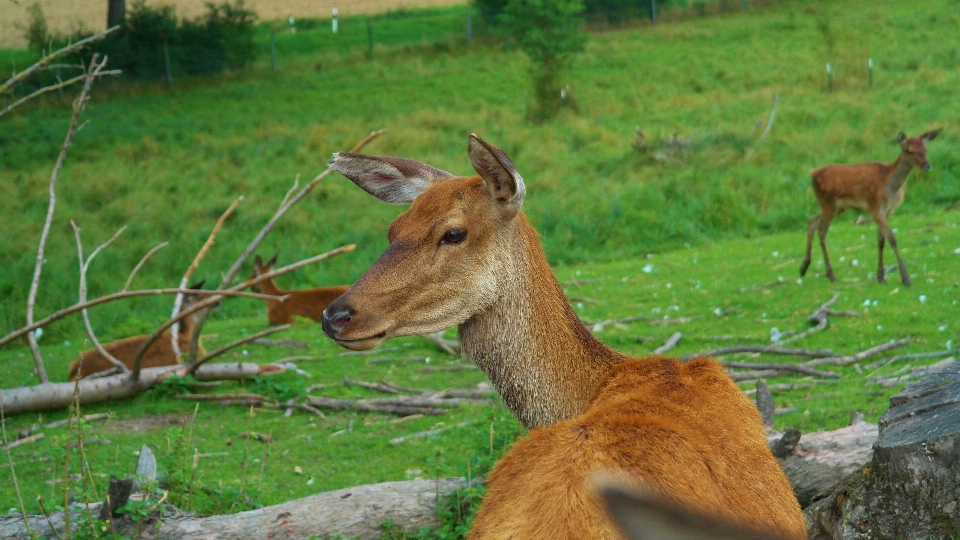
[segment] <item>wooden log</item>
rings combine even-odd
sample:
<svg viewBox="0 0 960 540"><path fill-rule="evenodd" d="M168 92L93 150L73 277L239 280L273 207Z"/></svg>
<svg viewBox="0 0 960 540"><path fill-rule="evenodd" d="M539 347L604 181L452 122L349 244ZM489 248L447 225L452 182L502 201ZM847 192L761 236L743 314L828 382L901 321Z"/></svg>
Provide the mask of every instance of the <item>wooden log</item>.
<svg viewBox="0 0 960 540"><path fill-rule="evenodd" d="M881 416L879 433L871 463L848 477L827 497L811 505L806 511L810 538L820 534L839 540L868 538L914 540L955 537L960 529L960 425L960 362L953 362L942 370L908 386L905 390L891 398L891 407Z"/></svg>
<svg viewBox="0 0 960 540"><path fill-rule="evenodd" d="M380 537L382 523L388 520L413 535L423 528L437 527L436 507L437 493L444 494L467 484L463 478L443 478L438 479L391 482L353 487L319 494L259 509L233 514L202 517L173 510L162 518L159 528L153 524L142 529L149 531L148 536L156 540L223 540L259 538L269 538L273 540L298 539L313 537L325 538L336 535L344 537L373 540ZM29 539L20 514L8 514L0 517L0 538ZM54 535L43 515L28 516L32 531L41 537ZM51 513L52 526L61 534L63 530L63 512ZM84 509L77 504L71 510L72 520L76 520ZM89 507L94 516L100 512L100 502Z"/></svg>

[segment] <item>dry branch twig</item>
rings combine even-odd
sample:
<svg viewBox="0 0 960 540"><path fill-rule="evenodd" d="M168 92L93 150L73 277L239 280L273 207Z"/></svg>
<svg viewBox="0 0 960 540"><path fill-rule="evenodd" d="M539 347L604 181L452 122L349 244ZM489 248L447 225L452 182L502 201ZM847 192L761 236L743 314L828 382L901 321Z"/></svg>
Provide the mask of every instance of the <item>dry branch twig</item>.
<svg viewBox="0 0 960 540"><path fill-rule="evenodd" d="M189 375L193 375L199 367L208 361L236 347L255 340L290 328L293 324L285 324L287 325L276 326L240 339L234 341L207 353L207 354L193 362L187 373Z"/></svg>
<svg viewBox="0 0 960 540"><path fill-rule="evenodd" d="M947 349L947 350L925 353L921 353L898 355L878 360L865 366L864 369L871 370L888 364L906 360L910 360L926 358L931 358L943 356L948 356L956 354L960 354L960 349Z"/></svg>
<svg viewBox="0 0 960 540"><path fill-rule="evenodd" d="M735 362L720 362L728 368L744 369L769 370L793 372L820 377L838 378L842 375L839 373L826 371L818 371L804 365L766 363Z"/></svg>
<svg viewBox="0 0 960 540"><path fill-rule="evenodd" d="M397 445L401 444L407 440L415 438L426 438L454 428L465 426L476 422L473 420L469 420L467 421L463 421L456 424L441 427L423 431L413 433L408 435L395 438L388 441L392 445Z"/></svg>
<svg viewBox="0 0 960 540"><path fill-rule="evenodd" d="M133 269L120 292L127 291L137 273L152 255L169 244L169 242L165 241L148 251Z"/></svg>
<svg viewBox="0 0 960 540"><path fill-rule="evenodd" d="M95 35L62 48L47 55L28 68L14 75L2 84L0 84L0 94L6 93L14 86L18 84L30 76L33 72L45 67L55 60L85 47L92 42L98 41L115 31L119 30L120 26L114 26Z"/></svg>
<svg viewBox="0 0 960 540"><path fill-rule="evenodd" d="M657 348L653 352L653 354L661 354L665 353L674 347L680 340L682 336L681 332L676 332L668 338L663 345Z"/></svg>
<svg viewBox="0 0 960 540"><path fill-rule="evenodd" d="M737 345L733 346L723 347L681 357L681 360L688 360L699 357L710 357L738 353L765 353L779 355L818 357L824 357L831 356L835 354L832 350L820 350L789 348L770 346Z"/></svg>
<svg viewBox="0 0 960 540"><path fill-rule="evenodd" d="M885 351L904 346L909 343L909 339L902 339L904 340L893 341L876 346L856 354L846 356L818 358L801 364L806 367L811 367L828 364L833 365L844 366L852 364Z"/></svg>

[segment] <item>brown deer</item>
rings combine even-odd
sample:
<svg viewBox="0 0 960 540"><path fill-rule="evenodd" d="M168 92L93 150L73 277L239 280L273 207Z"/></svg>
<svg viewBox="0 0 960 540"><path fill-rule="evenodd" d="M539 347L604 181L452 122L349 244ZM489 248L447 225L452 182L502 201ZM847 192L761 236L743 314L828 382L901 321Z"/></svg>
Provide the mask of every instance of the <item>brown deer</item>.
<svg viewBox="0 0 960 540"><path fill-rule="evenodd" d="M804 276L810 264L813 238L814 234L818 234L828 279L837 281L828 257L826 242L826 235L833 219L849 207L870 213L878 228L877 242L878 248L877 280L881 283L885 282L883 259L884 242L889 242L898 262L900 275L904 285L909 287L910 281L894 235L888 224L887 217L904 200L904 186L912 169L917 166L927 171L931 166L926 156L925 142L933 141L943 128L923 133L918 138L909 138L902 131L897 135L901 153L893 164L871 163L847 165L829 165L812 171L812 184L821 212L808 221L807 240L805 254L800 270L800 276Z"/></svg>
<svg viewBox="0 0 960 540"><path fill-rule="evenodd" d="M321 323L323 310L332 302L349 289L346 285L298 290L281 290L270 277L251 288L257 292L275 296L290 296L284 301L265 299L268 322L272 326L294 323L294 315L308 318ZM277 254L264 265L259 255L255 257L251 279L272 271L277 259Z"/></svg>
<svg viewBox="0 0 960 540"><path fill-rule="evenodd" d="M73 361L69 367L69 380L81 379L96 373L113 369L114 365L102 356L95 347L82 352L79 358ZM148 348L143 357L141 367L146 368L174 365L182 362L173 351L169 331L166 331ZM148 334L126 338L103 345L104 349L115 358L123 363L128 369L132 369L133 362L141 345L149 338ZM189 350L190 337L204 310L213 308L205 308L182 319L178 339L179 346L182 352ZM181 310L182 312L202 299L198 295L184 294ZM202 281L190 287L192 289L200 289L204 282ZM199 356L206 354L202 344L199 349Z"/></svg>
<svg viewBox="0 0 960 540"><path fill-rule="evenodd" d="M586 485L587 474L596 469L616 469L644 479L660 494L703 513L798 539L805 536L802 515L790 485L768 448L758 412L716 361L701 359L685 364L667 358L632 359L610 349L594 338L575 315L548 265L536 233L520 211L526 187L514 164L502 150L471 134L467 153L479 176L459 177L409 159L336 153L330 165L372 195L388 203L413 203L388 229L389 247L365 274L324 312L323 331L346 349L370 349L390 337L433 332L458 324L463 352L484 371L512 411L533 431L507 454L489 478L490 491L478 515L470 538L620 538L607 523L598 500Z"/></svg>

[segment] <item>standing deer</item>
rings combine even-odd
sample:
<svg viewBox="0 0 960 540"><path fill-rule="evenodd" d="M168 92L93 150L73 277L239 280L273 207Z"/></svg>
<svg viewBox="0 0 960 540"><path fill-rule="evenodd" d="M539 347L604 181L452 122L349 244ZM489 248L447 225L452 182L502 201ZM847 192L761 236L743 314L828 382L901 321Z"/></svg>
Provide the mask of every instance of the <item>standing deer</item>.
<svg viewBox="0 0 960 540"><path fill-rule="evenodd" d="M253 290L275 296L289 296L286 300L265 299L268 322L272 326L294 323L293 315L309 318L317 322L321 322L323 310L332 302L349 289L346 285L298 290L282 290L273 282L272 278L268 278L253 286ZM259 255L254 259L252 279L272 271L277 259L277 254L264 265Z"/></svg>
<svg viewBox="0 0 960 540"><path fill-rule="evenodd" d="M810 264L813 236L818 234L828 279L837 281L828 257L826 242L826 235L833 219L849 207L869 212L878 228L877 242L878 256L877 280L881 283L885 282L883 259L884 241L889 243L898 261L900 276L905 287L910 285L909 277L898 249L896 239L887 222L888 215L903 201L905 184L909 174L915 166L926 170L932 167L926 157L925 143L934 140L943 128L923 133L918 138L909 138L902 131L897 135L901 153L893 164L871 163L847 165L829 165L812 171L812 184L821 212L808 221L806 250L799 274L804 276Z"/></svg>
<svg viewBox="0 0 960 540"><path fill-rule="evenodd" d="M593 337L574 313L548 265L536 233L520 211L526 186L504 151L471 134L467 153L478 176L459 177L411 159L335 153L330 166L382 201L413 205L393 222L388 231L389 247L367 272L323 313L323 331L340 345L354 350L371 349L389 337L432 332L458 324L464 353L483 370L511 410L533 432L504 457L489 478L489 493L475 520L471 538L571 539L576 538L619 538L585 480L593 469L616 469L641 478L662 495L693 510L756 529L781 532L792 540L805 537L801 512L788 481L768 449L758 411L733 383L721 364L704 358L684 364L667 358L632 359L610 349Z"/></svg>
<svg viewBox="0 0 960 540"><path fill-rule="evenodd" d="M70 380L80 379L96 373L113 369L114 365L101 355L95 347L82 352L79 358L70 363L68 376ZM142 360L141 368L159 367L178 364L182 362L173 350L169 331L166 331L146 351ZM126 338L102 345L107 352L125 365L128 369L132 369L134 360L140 347L149 338L148 334ZM178 340L179 347L183 351L189 350L191 335L203 312L211 307L193 313L182 320ZM184 311L203 299L196 295L184 294L180 311ZM192 289L200 289L204 282L202 281L190 287ZM205 349L200 344L199 356L206 355Z"/></svg>

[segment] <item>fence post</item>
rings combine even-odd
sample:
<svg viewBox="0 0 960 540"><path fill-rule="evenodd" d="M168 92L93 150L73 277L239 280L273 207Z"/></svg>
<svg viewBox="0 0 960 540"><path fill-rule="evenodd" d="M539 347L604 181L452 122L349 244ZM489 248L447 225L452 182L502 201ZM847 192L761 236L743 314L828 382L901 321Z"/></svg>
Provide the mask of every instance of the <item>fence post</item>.
<svg viewBox="0 0 960 540"><path fill-rule="evenodd" d="M166 76L168 85L172 86L172 73L171 64L168 47L168 43L165 41L163 44L163 49L165 64L166 72Z"/></svg>
<svg viewBox="0 0 960 540"><path fill-rule="evenodd" d="M372 26L371 22L370 17L367 17L366 20L368 44L369 53L372 55L374 47L374 42Z"/></svg>
<svg viewBox="0 0 960 540"><path fill-rule="evenodd" d="M472 14L470 4L467 4L466 11L467 9L467 25L466 29L467 33L467 41L468 47L472 45L473 38L472 25Z"/></svg>
<svg viewBox="0 0 960 540"><path fill-rule="evenodd" d="M332 33L337 35L338 29L338 10L335 6L332 10Z"/></svg>
<svg viewBox="0 0 960 540"><path fill-rule="evenodd" d="M652 24L655 25L657 24L657 15L656 0L651 0L651 16Z"/></svg>
<svg viewBox="0 0 960 540"><path fill-rule="evenodd" d="M272 70L277 70L277 59L275 37L275 31L271 29L270 37L271 53L271 62Z"/></svg>
<svg viewBox="0 0 960 540"><path fill-rule="evenodd" d="M742 11L745 12L747 8L747 0L742 0Z"/></svg>

